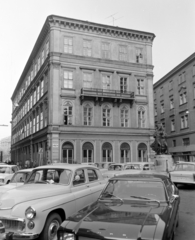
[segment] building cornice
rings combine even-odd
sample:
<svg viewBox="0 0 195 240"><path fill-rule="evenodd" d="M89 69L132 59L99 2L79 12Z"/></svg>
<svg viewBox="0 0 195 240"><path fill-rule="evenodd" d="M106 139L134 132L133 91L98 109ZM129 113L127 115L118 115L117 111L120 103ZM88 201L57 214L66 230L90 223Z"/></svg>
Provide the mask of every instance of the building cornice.
<svg viewBox="0 0 195 240"><path fill-rule="evenodd" d="M51 15L47 17L51 27L52 26L59 27L63 27L67 29L87 32L92 33L101 34L107 36L113 36L122 38L130 40L130 39L135 40L153 42L155 36L153 33L136 30L129 29L113 26L96 23L87 21L80 20L69 18L53 15Z"/></svg>

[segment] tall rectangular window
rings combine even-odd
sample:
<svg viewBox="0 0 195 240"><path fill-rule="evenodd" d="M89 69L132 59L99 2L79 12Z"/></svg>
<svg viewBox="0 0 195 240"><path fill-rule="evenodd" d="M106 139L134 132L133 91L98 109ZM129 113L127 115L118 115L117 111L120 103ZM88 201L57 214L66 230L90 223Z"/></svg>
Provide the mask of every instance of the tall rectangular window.
<svg viewBox="0 0 195 240"><path fill-rule="evenodd" d="M29 134L32 134L32 120L30 120L29 130Z"/></svg>
<svg viewBox="0 0 195 240"><path fill-rule="evenodd" d="M48 56L49 52L49 42L47 42L46 45L46 58Z"/></svg>
<svg viewBox="0 0 195 240"><path fill-rule="evenodd" d="M29 136L29 123L27 123L27 136Z"/></svg>
<svg viewBox="0 0 195 240"><path fill-rule="evenodd" d="M64 73L64 88L73 88L73 73L74 72L70 71L65 70Z"/></svg>
<svg viewBox="0 0 195 240"><path fill-rule="evenodd" d="M105 59L110 59L111 58L110 49L110 43L104 42L102 44L102 58Z"/></svg>
<svg viewBox="0 0 195 240"><path fill-rule="evenodd" d="M30 107L30 99L28 99L27 102L27 111L29 111Z"/></svg>
<svg viewBox="0 0 195 240"><path fill-rule="evenodd" d="M44 62L44 50L43 48L41 55L41 64L45 63Z"/></svg>
<svg viewBox="0 0 195 240"><path fill-rule="evenodd" d="M35 133L35 124L36 120L34 116L33 121L33 133Z"/></svg>
<svg viewBox="0 0 195 240"><path fill-rule="evenodd" d="M39 101L40 97L40 85L38 85L37 88L37 101Z"/></svg>
<svg viewBox="0 0 195 240"><path fill-rule="evenodd" d="M37 119L36 123L37 127L36 125L36 131L39 131L39 113L37 113Z"/></svg>
<svg viewBox="0 0 195 240"><path fill-rule="evenodd" d="M92 56L92 44L91 40L83 40L83 55L86 56Z"/></svg>
<svg viewBox="0 0 195 240"><path fill-rule="evenodd" d="M170 109L173 109L174 107L174 101L172 97L170 100Z"/></svg>
<svg viewBox="0 0 195 240"><path fill-rule="evenodd" d="M119 60L122 61L127 61L127 46L120 45L119 48Z"/></svg>
<svg viewBox="0 0 195 240"><path fill-rule="evenodd" d="M173 83L172 79L169 83L169 90L172 90L173 88Z"/></svg>
<svg viewBox="0 0 195 240"><path fill-rule="evenodd" d="M161 113L164 113L164 103L161 103Z"/></svg>
<svg viewBox="0 0 195 240"><path fill-rule="evenodd" d="M145 83L144 85L144 79L137 79L137 94L142 95L146 94L145 93L145 85L144 87Z"/></svg>
<svg viewBox="0 0 195 240"><path fill-rule="evenodd" d="M33 70L31 70L31 82L33 79Z"/></svg>
<svg viewBox="0 0 195 240"><path fill-rule="evenodd" d="M36 76L37 72L37 63L35 63L34 68L34 76Z"/></svg>
<svg viewBox="0 0 195 240"><path fill-rule="evenodd" d="M104 90L108 90L111 89L111 76L109 75L104 74L103 76L102 74L102 87Z"/></svg>
<svg viewBox="0 0 195 240"><path fill-rule="evenodd" d="M128 109L124 108L123 107L120 111L120 117L121 123L121 127L128 127L129 118Z"/></svg>
<svg viewBox="0 0 195 240"><path fill-rule="evenodd" d="M68 106L64 106L64 125L72 125L73 121L72 123L73 119L73 115L72 117L73 111L72 106L66 105Z"/></svg>
<svg viewBox="0 0 195 240"><path fill-rule="evenodd" d="M103 108L103 126L110 126L111 122L111 109L107 108Z"/></svg>
<svg viewBox="0 0 195 240"><path fill-rule="evenodd" d="M193 65L193 76L195 76L195 65Z"/></svg>
<svg viewBox="0 0 195 240"><path fill-rule="evenodd" d="M120 90L122 93L126 93L127 91L127 77L120 77Z"/></svg>
<svg viewBox="0 0 195 240"><path fill-rule="evenodd" d="M44 128L43 127L43 111L41 109L40 116L40 129Z"/></svg>
<svg viewBox="0 0 195 240"><path fill-rule="evenodd" d="M32 108L32 104L33 96L32 94L30 97L30 110Z"/></svg>
<svg viewBox="0 0 195 240"><path fill-rule="evenodd" d="M176 147L176 140L173 140L172 142L172 146L175 147Z"/></svg>
<svg viewBox="0 0 195 240"><path fill-rule="evenodd" d="M136 63L143 63L143 49L141 48L136 48Z"/></svg>
<svg viewBox="0 0 195 240"><path fill-rule="evenodd" d="M189 146L190 144L190 138L183 138L183 146Z"/></svg>
<svg viewBox="0 0 195 240"><path fill-rule="evenodd" d="M42 78L41 83L41 98L43 96L44 90L44 80Z"/></svg>
<svg viewBox="0 0 195 240"><path fill-rule="evenodd" d="M40 58L39 56L37 64L38 68L38 72L40 68Z"/></svg>
<svg viewBox="0 0 195 240"><path fill-rule="evenodd" d="M146 126L146 115L145 117L146 113L145 115L145 109L141 107L138 111L138 127L141 128L145 128Z"/></svg>
<svg viewBox="0 0 195 240"><path fill-rule="evenodd" d="M92 73L83 73L83 87L86 88L92 88Z"/></svg>
<svg viewBox="0 0 195 240"><path fill-rule="evenodd" d="M91 109L90 105L86 105L86 107L85 105L83 109L84 113L83 112L84 116L83 115L84 119L83 118L84 121L84 125L89 126L93 125L92 124L92 107Z"/></svg>
<svg viewBox="0 0 195 240"><path fill-rule="evenodd" d="M171 121L171 131L175 131L175 120L173 118Z"/></svg>
<svg viewBox="0 0 195 240"><path fill-rule="evenodd" d="M67 53L72 54L73 52L73 41L72 37L64 37L64 53Z"/></svg>
<svg viewBox="0 0 195 240"><path fill-rule="evenodd" d="M36 90L35 88L33 95L34 93L33 100L33 105L37 104L36 103Z"/></svg>
<svg viewBox="0 0 195 240"><path fill-rule="evenodd" d="M185 115L181 117L181 129L187 128L188 126L188 115Z"/></svg>

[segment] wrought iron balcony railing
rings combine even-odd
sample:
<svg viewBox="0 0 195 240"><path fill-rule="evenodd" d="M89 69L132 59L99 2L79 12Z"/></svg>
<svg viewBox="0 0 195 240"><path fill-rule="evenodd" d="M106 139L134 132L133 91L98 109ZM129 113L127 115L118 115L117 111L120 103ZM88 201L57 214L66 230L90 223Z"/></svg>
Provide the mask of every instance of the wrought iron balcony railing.
<svg viewBox="0 0 195 240"><path fill-rule="evenodd" d="M97 101L98 102L100 106L103 102L111 102L114 104L118 104L118 106L122 103L129 103L131 107L133 103L135 98L134 92L127 91L113 90L106 89L88 88L82 88L81 91L80 99L81 101L81 105L84 101L89 100L93 100L96 106Z"/></svg>

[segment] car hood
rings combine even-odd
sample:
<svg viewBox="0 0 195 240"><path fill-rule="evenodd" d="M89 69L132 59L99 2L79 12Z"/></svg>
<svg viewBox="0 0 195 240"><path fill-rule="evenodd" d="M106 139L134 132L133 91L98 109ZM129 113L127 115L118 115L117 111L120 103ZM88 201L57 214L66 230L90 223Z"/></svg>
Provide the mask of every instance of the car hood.
<svg viewBox="0 0 195 240"><path fill-rule="evenodd" d="M112 202L108 203L97 202L80 211L75 215L67 219L61 226L59 230L60 231L66 228L66 231L72 231L76 233L80 236L99 239L107 238L120 239L139 239L143 238L153 239L156 231L157 224L160 222L162 229L166 225L163 223L167 220L168 216L167 209L167 205L161 206L159 207L157 203L153 203L153 205L145 203L137 203L130 201L124 201L123 205L119 201L117 202Z"/></svg>
<svg viewBox="0 0 195 240"><path fill-rule="evenodd" d="M1 173L0 175L0 179L5 179L6 177L12 175L10 174L5 174Z"/></svg>
<svg viewBox="0 0 195 240"><path fill-rule="evenodd" d="M0 192L0 209L8 209L13 207L17 204L42 198L46 198L70 192L68 191L70 190L63 185L49 184L24 184L23 186L17 187L3 193Z"/></svg>
<svg viewBox="0 0 195 240"><path fill-rule="evenodd" d="M10 183L8 184L7 184L3 186L0 187L0 194L1 194L9 190L23 185L25 183Z"/></svg>

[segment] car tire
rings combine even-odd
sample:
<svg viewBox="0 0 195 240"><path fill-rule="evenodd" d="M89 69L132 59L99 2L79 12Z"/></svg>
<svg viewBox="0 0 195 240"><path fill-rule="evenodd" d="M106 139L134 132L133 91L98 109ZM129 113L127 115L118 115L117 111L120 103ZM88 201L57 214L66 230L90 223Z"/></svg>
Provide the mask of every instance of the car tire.
<svg viewBox="0 0 195 240"><path fill-rule="evenodd" d="M62 220L59 214L55 213L53 213L49 215L47 219L43 230L40 235L39 239L42 240L51 240L55 239L56 233L57 235L57 230L61 224L62 222Z"/></svg>
<svg viewBox="0 0 195 240"><path fill-rule="evenodd" d="M9 184L10 180L8 180L6 184Z"/></svg>

